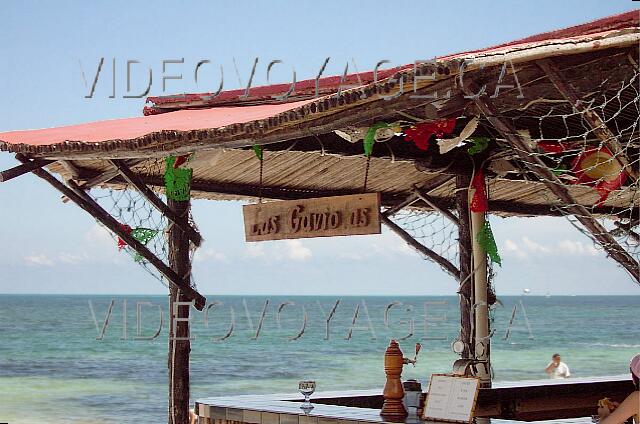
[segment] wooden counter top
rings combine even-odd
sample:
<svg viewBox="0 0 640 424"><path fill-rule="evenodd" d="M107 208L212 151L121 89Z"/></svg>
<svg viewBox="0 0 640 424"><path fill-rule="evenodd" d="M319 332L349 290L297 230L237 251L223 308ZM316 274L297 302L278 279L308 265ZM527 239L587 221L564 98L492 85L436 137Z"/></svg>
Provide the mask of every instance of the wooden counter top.
<svg viewBox="0 0 640 424"><path fill-rule="evenodd" d="M229 423L264 424L333 424L388 423L379 415L382 402L381 390L358 390L314 393L310 398L315 408L306 414L300 407L303 397L299 393L291 394L248 395L203 398L196 401L196 411L202 422L209 424ZM492 417L491 423L517 422L502 419L533 421L538 420L561 419L561 423L590 423L590 418L579 418L592 415L596 400L606 396L615 400L632 391L633 387L628 377L623 376L613 377L575 378L563 380L543 380L495 383L494 388L481 390L476 411L480 416ZM405 424L416 424L421 421L408 419Z"/></svg>

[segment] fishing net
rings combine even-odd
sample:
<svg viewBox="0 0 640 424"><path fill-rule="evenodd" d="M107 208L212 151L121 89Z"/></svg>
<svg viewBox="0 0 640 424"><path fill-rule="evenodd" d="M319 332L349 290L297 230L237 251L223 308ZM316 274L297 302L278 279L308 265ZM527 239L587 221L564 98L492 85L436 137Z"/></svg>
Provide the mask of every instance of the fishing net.
<svg viewBox="0 0 640 424"><path fill-rule="evenodd" d="M458 267L459 262L458 239L458 225L439 212L429 212L406 208L393 215L392 220L399 226L413 237L417 241L435 253L451 262L454 266ZM434 261L422 253L421 255L425 260Z"/></svg>
<svg viewBox="0 0 640 424"><path fill-rule="evenodd" d="M640 258L639 216L640 198L638 175L640 168L640 136L639 132L640 116L639 70L634 65L632 73L627 71L618 80L615 71L610 74L591 92L585 95L576 109L567 101L556 97L549 99L543 98L529 103L515 113L508 114L516 128L523 128L523 122L531 130L519 132L539 160L538 166L552 172L545 174L541 168L530 172L513 154L512 163L520 168L514 173L527 179L548 184L539 191L545 202L554 205L554 210L567 217L572 224L590 238L599 249L604 249L609 254L617 248L628 261L627 271L633 272L634 260L637 271ZM559 201L549 188L550 183L569 191L571 201ZM579 218L596 218L596 228L587 229Z"/></svg>
<svg viewBox="0 0 640 424"><path fill-rule="evenodd" d="M116 188L108 187L91 189L90 195L113 217L119 222L123 229L149 249L152 253L166 264L169 265L168 231L172 223L132 185L124 183ZM178 174L168 185L172 196L177 200L188 200L188 192L185 192L184 184L179 182L181 179L190 179L190 170L183 168L173 169L174 158L145 159L145 161L135 165L135 173L145 175L167 175L166 169L170 170L169 174ZM147 272L168 288L168 281L157 269L116 235L109 231L114 241L114 248L127 255ZM155 192L166 205L166 189ZM191 244L190 254L192 260L196 249L195 245ZM189 221L195 229L195 224L190 214ZM183 174L189 173L189 178ZM192 285L195 286L192 275ZM166 167L169 160L170 166ZM174 186L174 180L178 183Z"/></svg>

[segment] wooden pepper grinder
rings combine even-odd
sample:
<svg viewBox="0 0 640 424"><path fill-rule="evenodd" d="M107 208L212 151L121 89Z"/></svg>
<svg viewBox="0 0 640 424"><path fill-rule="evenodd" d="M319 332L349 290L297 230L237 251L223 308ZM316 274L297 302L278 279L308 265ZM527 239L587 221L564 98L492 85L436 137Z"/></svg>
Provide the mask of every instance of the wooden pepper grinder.
<svg viewBox="0 0 640 424"><path fill-rule="evenodd" d="M416 351L414 359L404 358L396 339L391 341L385 352L384 361L384 368L386 376L386 382L383 392L384 401L381 413L385 418L400 420L407 416L407 412L403 404L404 391L401 380L401 376L404 364L415 364L420 347L419 343L416 344Z"/></svg>

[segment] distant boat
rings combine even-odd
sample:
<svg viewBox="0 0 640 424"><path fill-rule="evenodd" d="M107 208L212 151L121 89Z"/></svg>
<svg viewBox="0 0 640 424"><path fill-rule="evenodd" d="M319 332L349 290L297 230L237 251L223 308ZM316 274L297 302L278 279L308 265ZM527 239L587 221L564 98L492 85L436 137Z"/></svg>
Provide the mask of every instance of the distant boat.
<svg viewBox="0 0 640 424"><path fill-rule="evenodd" d="M524 288L526 289L523 289L523 292L525 295L530 293L532 291L528 288Z"/></svg>
<svg viewBox="0 0 640 424"><path fill-rule="evenodd" d="M548 292L545 294L545 298L550 298L551 296L550 292Z"/></svg>

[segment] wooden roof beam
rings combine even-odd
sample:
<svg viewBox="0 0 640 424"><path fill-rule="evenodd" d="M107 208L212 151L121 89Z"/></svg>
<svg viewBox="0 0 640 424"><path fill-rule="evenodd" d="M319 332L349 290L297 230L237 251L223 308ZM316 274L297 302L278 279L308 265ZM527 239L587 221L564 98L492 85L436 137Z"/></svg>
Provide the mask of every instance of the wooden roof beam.
<svg viewBox="0 0 640 424"><path fill-rule="evenodd" d="M109 229L127 243L127 244L145 259L154 266L168 279L171 284L180 289L182 293L190 299L194 301L196 309L201 310L204 308L207 299L199 293L192 287L185 284L183 279L178 276L175 272L160 259L151 252L146 246L134 238L127 232L123 228L120 223L107 212L96 202L79 186L74 181L69 181L67 186L46 171L38 167L31 172L47 182ZM24 156L19 154L15 158L26 164L32 162Z"/></svg>
<svg viewBox="0 0 640 424"><path fill-rule="evenodd" d="M52 160L36 159L37 160L30 161L26 163L23 163L14 167L0 172L0 183L5 182L22 175L33 172L36 169L38 169L53 163L56 161Z"/></svg>
<svg viewBox="0 0 640 424"><path fill-rule="evenodd" d="M202 242L202 236L187 222L183 225L184 220L179 218L174 211L169 208L135 173L131 170L123 160L112 159L108 161L118 169L123 178L136 188L146 199L172 222L183 230L186 235L196 246L200 246Z"/></svg>
<svg viewBox="0 0 640 424"><path fill-rule="evenodd" d="M475 94L480 92L478 85L472 81L468 81L461 88L465 94L471 98L492 125L513 148L522 161L531 172L540 177L542 181L557 198L564 204L566 209L586 228L605 251L629 272L639 285L640 283L640 267L637 261L623 248L617 242L613 237L591 214L585 206L578 204L559 178L546 166L508 120L504 118L496 107L486 94L479 96Z"/></svg>
<svg viewBox="0 0 640 424"><path fill-rule="evenodd" d="M436 188L441 186L449 181L455 177L454 175L445 174L441 174L428 181L419 187L422 193L428 193ZM420 199L418 193L414 191L414 192L401 202L385 210L382 214L386 217L390 217L397 213L401 210L411 205Z"/></svg>
<svg viewBox="0 0 640 424"><path fill-rule="evenodd" d="M580 113L594 133L609 149L628 175L635 180L638 180L638 172L631 167L628 159L620 142L607 126L597 113L590 109L577 92L563 77L560 71L552 59L547 58L536 61L537 66L544 71L553 84L562 95L573 107L576 111Z"/></svg>
<svg viewBox="0 0 640 424"><path fill-rule="evenodd" d="M452 222L458 226L460 225L459 219L442 204L437 200L433 198L426 193L422 190L420 188L416 187L414 191L418 197L435 210L439 212L446 217Z"/></svg>

